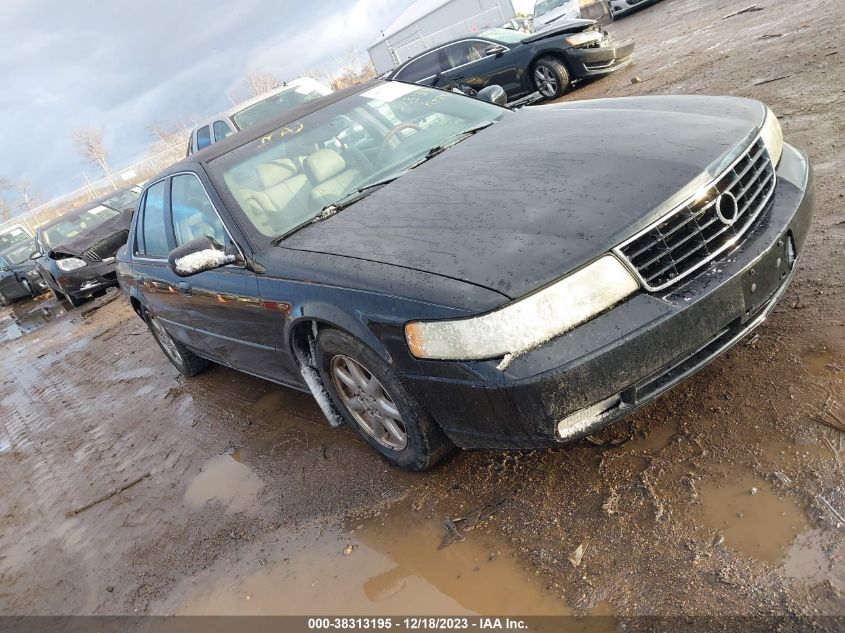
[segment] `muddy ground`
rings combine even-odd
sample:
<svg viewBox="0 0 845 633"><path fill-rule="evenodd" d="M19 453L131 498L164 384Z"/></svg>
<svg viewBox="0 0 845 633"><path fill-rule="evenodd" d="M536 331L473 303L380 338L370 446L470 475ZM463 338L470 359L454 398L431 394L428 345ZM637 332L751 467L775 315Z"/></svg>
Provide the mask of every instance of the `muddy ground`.
<svg viewBox="0 0 845 633"><path fill-rule="evenodd" d="M573 99L642 94L730 94L762 98L780 116L787 140L808 150L817 172L818 208L801 269L778 309L758 333L680 387L601 435L600 440L630 440L622 446L583 444L564 450L529 453L465 452L426 474L409 474L387 467L348 429L330 430L311 398L218 366L190 381L173 370L124 300L103 300L30 327L51 301L21 306L23 329L1 314L0 327L12 339L0 344L0 612L17 614L330 613L597 613L617 615L730 614L845 614L845 476L845 439L816 420L827 408L845 419L845 228L843 168L845 123L845 11L840 0L759 0L764 10L721 19L747 2L666 0L610 26L618 37L634 36L639 44L633 66L566 96ZM133 486L73 516L66 515L139 478ZM445 518L455 519L459 533L443 542Z"/></svg>

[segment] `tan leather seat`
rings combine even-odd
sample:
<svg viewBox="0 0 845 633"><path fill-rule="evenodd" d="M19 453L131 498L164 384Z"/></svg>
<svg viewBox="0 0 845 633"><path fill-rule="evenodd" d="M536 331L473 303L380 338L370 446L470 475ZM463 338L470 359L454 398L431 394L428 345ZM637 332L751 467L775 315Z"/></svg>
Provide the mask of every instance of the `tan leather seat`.
<svg viewBox="0 0 845 633"><path fill-rule="evenodd" d="M322 205L329 205L345 194L349 192L360 179L360 173L358 169L348 168L344 159L336 150L326 148L317 150L306 158L304 167L307 175L313 185L310 198Z"/></svg>
<svg viewBox="0 0 845 633"><path fill-rule="evenodd" d="M262 190L240 189L239 193L242 201L246 206L245 211L256 226L267 235L278 234L316 213L310 198L311 185L305 174L297 174L297 167L294 161L289 159L278 159L257 166L256 171Z"/></svg>

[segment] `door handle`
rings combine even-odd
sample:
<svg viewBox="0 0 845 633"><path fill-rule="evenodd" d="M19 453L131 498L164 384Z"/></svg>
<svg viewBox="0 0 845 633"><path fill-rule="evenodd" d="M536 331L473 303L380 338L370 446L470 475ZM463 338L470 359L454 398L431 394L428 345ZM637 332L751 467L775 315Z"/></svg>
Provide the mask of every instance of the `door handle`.
<svg viewBox="0 0 845 633"><path fill-rule="evenodd" d="M192 295L192 288L190 283L182 281L177 283L178 290L181 294L188 295Z"/></svg>
<svg viewBox="0 0 845 633"><path fill-rule="evenodd" d="M456 75L452 77L452 79L457 80L463 79L464 77L464 75Z"/></svg>

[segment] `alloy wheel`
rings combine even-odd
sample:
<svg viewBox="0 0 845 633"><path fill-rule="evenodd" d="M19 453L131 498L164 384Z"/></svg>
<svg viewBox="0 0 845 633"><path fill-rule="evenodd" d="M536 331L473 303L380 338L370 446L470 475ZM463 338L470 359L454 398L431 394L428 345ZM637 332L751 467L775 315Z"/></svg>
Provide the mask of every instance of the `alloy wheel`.
<svg viewBox="0 0 845 633"><path fill-rule="evenodd" d="M548 98L556 95L558 87L557 79L551 69L543 65L540 65L535 68L534 73L535 84L538 90L543 96Z"/></svg>
<svg viewBox="0 0 845 633"><path fill-rule="evenodd" d="M347 356L338 354L333 357L331 363L331 375L336 389L344 405L362 429L381 445L395 451L402 451L407 445L408 441L407 432L401 416L395 403L379 380L359 362Z"/></svg>

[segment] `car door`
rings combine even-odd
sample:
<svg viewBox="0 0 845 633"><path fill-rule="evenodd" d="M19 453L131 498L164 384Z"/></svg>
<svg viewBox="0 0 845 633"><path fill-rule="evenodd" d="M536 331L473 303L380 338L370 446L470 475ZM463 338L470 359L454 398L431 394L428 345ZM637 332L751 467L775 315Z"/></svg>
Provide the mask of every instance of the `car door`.
<svg viewBox="0 0 845 633"><path fill-rule="evenodd" d="M487 40L473 38L454 43L441 49L441 63L444 68L443 75L456 82L466 84L476 90L480 90L490 85L499 85L503 87L511 100L520 91L519 76L516 60L516 56L512 55L508 46Z"/></svg>
<svg viewBox="0 0 845 633"><path fill-rule="evenodd" d="M186 323L186 314L178 290L179 279L169 266L167 259L170 252L174 247L174 241L169 229L168 197L169 191L169 179L165 178L150 185L139 203L132 249L132 274L143 304L152 314L159 319L172 338L202 352L202 343Z"/></svg>
<svg viewBox="0 0 845 633"><path fill-rule="evenodd" d="M235 263L213 270L201 272L181 280L177 286L187 317L187 321L201 341L207 355L224 364L266 378L285 381L290 376L288 367L282 363L281 338L277 314L272 310L268 310L260 299L256 274L240 263ZM203 236L211 237L227 248L243 251L232 236L239 233L225 225L217 208L223 204L204 177L193 171L172 176L170 197L174 238L177 247Z"/></svg>

